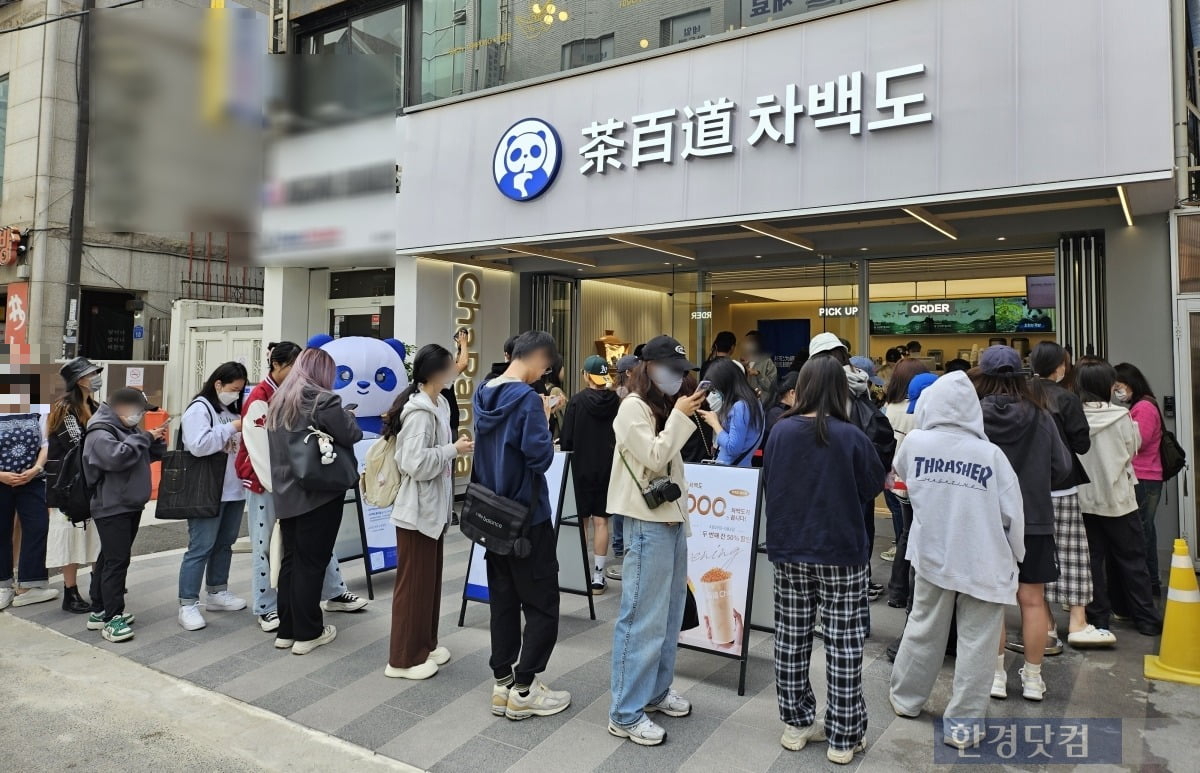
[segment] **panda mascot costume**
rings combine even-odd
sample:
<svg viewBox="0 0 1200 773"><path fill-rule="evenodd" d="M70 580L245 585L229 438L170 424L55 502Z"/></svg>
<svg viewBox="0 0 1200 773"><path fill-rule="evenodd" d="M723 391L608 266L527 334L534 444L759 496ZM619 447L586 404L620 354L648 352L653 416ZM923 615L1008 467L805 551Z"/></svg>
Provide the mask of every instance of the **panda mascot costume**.
<svg viewBox="0 0 1200 773"><path fill-rule="evenodd" d="M332 390L341 398L344 407L352 407L365 439L379 437L383 430L382 415L389 410L396 398L409 384L405 363L406 350L403 343L393 338L384 339L356 336L336 338L321 333L310 338L306 344L311 348L320 348L329 354L335 362L335 379Z"/></svg>

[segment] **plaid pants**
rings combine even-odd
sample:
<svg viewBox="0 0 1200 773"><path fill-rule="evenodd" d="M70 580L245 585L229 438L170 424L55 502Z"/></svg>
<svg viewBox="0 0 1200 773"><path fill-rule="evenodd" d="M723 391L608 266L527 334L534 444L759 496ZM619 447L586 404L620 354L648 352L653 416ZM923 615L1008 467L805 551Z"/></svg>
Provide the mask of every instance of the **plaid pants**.
<svg viewBox="0 0 1200 773"><path fill-rule="evenodd" d="M853 748L864 738L867 725L867 709L862 687L862 666L864 643L869 630L869 616L867 592L870 570L868 565L850 567L808 564L776 563L775 568L775 665L777 694L781 720L790 725L807 726L816 721L816 700L809 677L814 622L819 608L826 650L827 706L825 725L830 748L841 750Z"/></svg>
<svg viewBox="0 0 1200 773"><path fill-rule="evenodd" d="M1091 602L1093 594L1091 562L1087 535L1077 494L1053 497L1055 524L1055 544L1060 573L1058 581L1045 585L1046 600L1052 604L1062 604L1085 606Z"/></svg>

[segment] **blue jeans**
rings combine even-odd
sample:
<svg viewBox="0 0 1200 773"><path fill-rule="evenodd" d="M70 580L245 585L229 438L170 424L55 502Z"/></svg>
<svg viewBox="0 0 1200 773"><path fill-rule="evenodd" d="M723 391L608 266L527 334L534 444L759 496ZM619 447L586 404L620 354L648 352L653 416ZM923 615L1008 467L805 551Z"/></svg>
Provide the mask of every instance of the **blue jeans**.
<svg viewBox="0 0 1200 773"><path fill-rule="evenodd" d="M1135 489L1136 502L1145 540L1146 562L1152 589L1161 587L1157 533L1155 519L1163 488L1163 481L1144 480L1136 484Z"/></svg>
<svg viewBox="0 0 1200 773"><path fill-rule="evenodd" d="M223 501L217 516L212 518L197 518L188 520L189 543L181 564L179 576L179 600L181 604L190 604L199 600L202 581L207 569L207 583L210 594L227 589L232 555L231 547L238 537L245 505L245 500Z"/></svg>
<svg viewBox="0 0 1200 773"><path fill-rule="evenodd" d="M904 527L904 523L901 503L899 499L890 491L885 490L883 493L886 505L891 513L895 540L899 541Z"/></svg>
<svg viewBox="0 0 1200 773"><path fill-rule="evenodd" d="M249 535L252 549L252 606L254 614L261 616L278 610L277 590L271 587L269 558L271 537L276 520L272 496L268 493L259 494L249 491L247 498ZM333 555L325 571L321 599L330 600L348 591L341 575L337 558Z"/></svg>
<svg viewBox="0 0 1200 773"><path fill-rule="evenodd" d="M624 553L623 524L624 520L623 516L614 514L610 517L611 527L611 537L614 555L617 558L622 558Z"/></svg>
<svg viewBox="0 0 1200 773"><path fill-rule="evenodd" d="M663 700L671 686L685 606L688 557L684 523L667 524L630 518L625 523L626 549L623 568L621 605L613 636L610 721L622 728L631 728L645 717L644 706Z"/></svg>
<svg viewBox="0 0 1200 773"><path fill-rule="evenodd" d="M46 565L46 550L49 520L46 498L46 483L44 478L38 478L22 486L11 486L0 483L0 587L10 587L14 584L12 539L14 522L19 519L21 527L21 540L18 571L19 584L21 588L43 587L48 584L48 573Z"/></svg>

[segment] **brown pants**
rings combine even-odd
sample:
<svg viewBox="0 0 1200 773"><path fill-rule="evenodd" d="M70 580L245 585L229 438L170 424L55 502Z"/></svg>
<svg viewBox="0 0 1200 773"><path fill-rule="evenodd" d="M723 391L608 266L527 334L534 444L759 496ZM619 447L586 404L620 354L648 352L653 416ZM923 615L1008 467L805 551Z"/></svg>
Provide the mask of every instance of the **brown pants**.
<svg viewBox="0 0 1200 773"><path fill-rule="evenodd" d="M432 650L438 646L438 626L440 611L444 537L434 541L417 531L397 527L397 564L395 586L393 597L389 665L396 668L410 668L424 663Z"/></svg>

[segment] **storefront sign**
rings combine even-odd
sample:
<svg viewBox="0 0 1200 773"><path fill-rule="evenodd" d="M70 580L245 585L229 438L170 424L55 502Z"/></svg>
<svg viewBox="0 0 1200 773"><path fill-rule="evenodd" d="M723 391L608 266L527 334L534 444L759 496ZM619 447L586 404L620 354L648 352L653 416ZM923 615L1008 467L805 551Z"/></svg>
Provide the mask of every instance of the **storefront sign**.
<svg viewBox="0 0 1200 773"><path fill-rule="evenodd" d="M455 288L456 300L454 314L454 331L464 329L467 333L468 364L466 368L455 381L454 388L459 410L459 434L474 438L473 396L480 370L480 359L478 347L478 330L482 280L481 271L468 268L455 268ZM470 455L458 455L455 460L455 475L465 477L470 475L472 460Z"/></svg>
<svg viewBox="0 0 1200 773"><path fill-rule="evenodd" d="M917 301L909 304L908 309L909 314L916 316L935 314L945 315L955 313L955 305L953 301Z"/></svg>
<svg viewBox="0 0 1200 773"><path fill-rule="evenodd" d="M747 622L747 605L750 595L758 516L759 469L690 464L684 467L688 482L687 503L692 535L687 539L688 559L688 589L695 596L700 622L698 627L680 632L679 643L731 656L742 656Z"/></svg>
<svg viewBox="0 0 1200 773"><path fill-rule="evenodd" d="M23 347L28 345L29 284L25 282L7 284L7 296L4 335L5 343L10 346Z"/></svg>
<svg viewBox="0 0 1200 773"><path fill-rule="evenodd" d="M633 116L628 123L611 118L602 123L595 120L581 131L587 140L578 151L585 161L579 172L604 174L607 168L623 169L626 157L633 169L652 162L673 163L676 157L675 127L677 114L684 119L679 125L682 146L677 155L681 159L714 157L733 154L738 144L754 147L764 139L791 146L797 141L796 123L806 111L803 93L794 82L785 86L782 102L774 92L758 96L744 115L750 131L741 138L734 127L738 104L724 96L706 100L697 107L670 108ZM862 135L863 72L856 71L807 87L807 112L817 129L844 125L851 136ZM883 117L866 123L869 131L933 121L932 112L915 112L926 101L924 92L897 93L903 86L891 82L925 73L925 64L914 64L878 72L875 77L874 109ZM628 142L630 154L623 153Z"/></svg>
<svg viewBox="0 0 1200 773"><path fill-rule="evenodd" d="M554 181L560 165L562 144L556 131L550 124L536 118L527 118L517 122L506 131L495 148L492 161L494 181L502 194L515 201L529 201L544 193Z"/></svg>
<svg viewBox="0 0 1200 773"><path fill-rule="evenodd" d="M1054 328L1055 309L1031 308L1023 296L987 298L968 298L949 300L924 300L901 302L873 302L869 304L870 327L872 335L1012 333L1021 332L1052 332Z"/></svg>
<svg viewBox="0 0 1200 773"><path fill-rule="evenodd" d="M859 310L859 306L828 306L819 308L819 317L849 317L856 316Z"/></svg>
<svg viewBox="0 0 1200 773"><path fill-rule="evenodd" d="M1019 20L1009 0L909 0L879 4L723 39L642 61L580 73L440 106L410 109L396 119L400 163L405 173L396 199L397 249L404 254L658 230L840 212L960 197L967 191L977 198L1172 179L1171 90L1145 88L1145 83L1166 83L1171 71L1169 3L1020 3ZM496 193L493 162L497 144L516 120L528 115L559 130L570 169L536 200L516 202ZM1116 94L1136 102L1128 109L1114 109ZM1082 18L1094 34L1076 35Z"/></svg>

